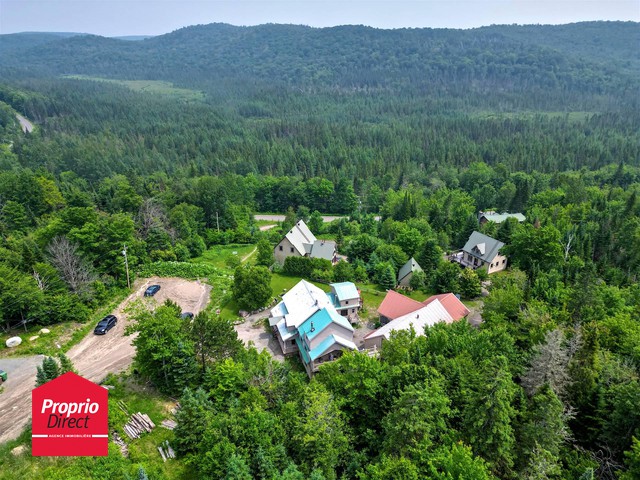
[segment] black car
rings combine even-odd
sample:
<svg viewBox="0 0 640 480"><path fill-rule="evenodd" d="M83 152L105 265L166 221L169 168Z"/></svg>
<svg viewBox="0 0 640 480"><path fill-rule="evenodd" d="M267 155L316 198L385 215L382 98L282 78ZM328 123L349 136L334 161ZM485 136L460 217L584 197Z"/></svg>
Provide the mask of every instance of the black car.
<svg viewBox="0 0 640 480"><path fill-rule="evenodd" d="M117 318L113 315L108 315L102 319L97 325L94 330L94 334L99 335L104 335L108 331L115 326L117 322Z"/></svg>
<svg viewBox="0 0 640 480"><path fill-rule="evenodd" d="M152 285L148 287L144 293L144 296L147 297L151 297L155 295L160 289L161 288L160 285Z"/></svg>
<svg viewBox="0 0 640 480"><path fill-rule="evenodd" d="M180 317L180 318L184 320L188 319L192 319L194 318L194 314L191 312L183 312Z"/></svg>

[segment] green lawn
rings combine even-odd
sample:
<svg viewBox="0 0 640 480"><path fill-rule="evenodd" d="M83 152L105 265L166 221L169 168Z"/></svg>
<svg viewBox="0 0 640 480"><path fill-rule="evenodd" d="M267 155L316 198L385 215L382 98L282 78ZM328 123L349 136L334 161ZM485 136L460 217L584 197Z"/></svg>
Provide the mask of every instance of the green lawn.
<svg viewBox="0 0 640 480"><path fill-rule="evenodd" d="M231 245L216 245L204 252L202 256L189 260L194 263L205 263L221 269L227 268L226 260L232 256L237 256L241 259L250 254L256 246L252 244L233 244ZM255 254L246 259L249 262L255 261Z"/></svg>

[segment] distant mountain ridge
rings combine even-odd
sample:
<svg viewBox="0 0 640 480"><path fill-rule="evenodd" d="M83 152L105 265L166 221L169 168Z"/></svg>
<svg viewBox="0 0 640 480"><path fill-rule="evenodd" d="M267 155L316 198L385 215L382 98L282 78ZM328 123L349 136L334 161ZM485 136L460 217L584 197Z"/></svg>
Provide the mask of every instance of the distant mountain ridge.
<svg viewBox="0 0 640 480"><path fill-rule="evenodd" d="M566 25L493 26L467 30L441 29L403 29L387 30L361 26L344 26L325 28L270 24L251 27L238 27L226 24L211 24L186 27L167 34L134 41L88 35L61 37L56 34L16 34L0 36L0 53L4 59L0 72L14 69L39 75L81 74L124 79L159 79L199 88L223 80L282 85L298 88L389 89L427 93L432 91L511 92L550 91L559 96L576 93L594 95L608 94L623 95L637 91L640 71L640 24L632 22L586 22Z"/></svg>

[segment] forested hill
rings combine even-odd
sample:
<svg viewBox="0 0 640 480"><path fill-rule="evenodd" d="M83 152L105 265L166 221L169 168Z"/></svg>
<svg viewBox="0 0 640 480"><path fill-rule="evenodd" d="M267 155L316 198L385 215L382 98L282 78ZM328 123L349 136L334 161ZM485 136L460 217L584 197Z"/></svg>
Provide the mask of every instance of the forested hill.
<svg viewBox="0 0 640 480"><path fill-rule="evenodd" d="M320 29L293 25L264 25L253 27L239 27L223 24L201 25L183 28L168 34L135 42L93 36L57 37L49 35L38 40L21 34L0 36L0 52L4 58L0 73L9 77L19 71L22 78L26 72L44 74L80 74L125 79L148 79L167 80L206 90L217 89L224 80L308 89L331 89L341 92L359 90L407 91L416 94L456 95L473 93L498 95L542 93L560 104L588 96L600 95L631 99L637 97L640 62L637 49L640 39L640 24L629 22L593 22L559 26L495 26L469 30L439 29L408 29L384 30L361 26L344 26Z"/></svg>

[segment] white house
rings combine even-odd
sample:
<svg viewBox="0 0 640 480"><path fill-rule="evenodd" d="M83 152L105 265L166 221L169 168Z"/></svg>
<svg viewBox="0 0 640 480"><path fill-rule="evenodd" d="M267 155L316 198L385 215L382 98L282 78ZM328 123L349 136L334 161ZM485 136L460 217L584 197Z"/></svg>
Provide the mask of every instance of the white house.
<svg viewBox="0 0 640 480"><path fill-rule="evenodd" d="M299 220L292 228L274 248L274 256L277 262L282 265L287 257L295 256L317 258L321 258L335 262L337 258L336 255L336 244L334 241L317 239L307 226L303 220Z"/></svg>

